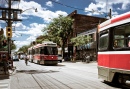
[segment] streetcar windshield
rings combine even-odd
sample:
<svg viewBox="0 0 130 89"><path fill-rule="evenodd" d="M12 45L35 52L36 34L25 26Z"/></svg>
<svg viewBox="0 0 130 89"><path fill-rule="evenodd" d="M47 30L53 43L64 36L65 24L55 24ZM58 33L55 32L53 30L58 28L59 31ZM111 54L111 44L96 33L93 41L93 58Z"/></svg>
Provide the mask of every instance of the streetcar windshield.
<svg viewBox="0 0 130 89"><path fill-rule="evenodd" d="M58 54L58 50L57 47L53 47L47 46L43 48L42 48L40 53L42 54L42 53L46 55L57 55Z"/></svg>

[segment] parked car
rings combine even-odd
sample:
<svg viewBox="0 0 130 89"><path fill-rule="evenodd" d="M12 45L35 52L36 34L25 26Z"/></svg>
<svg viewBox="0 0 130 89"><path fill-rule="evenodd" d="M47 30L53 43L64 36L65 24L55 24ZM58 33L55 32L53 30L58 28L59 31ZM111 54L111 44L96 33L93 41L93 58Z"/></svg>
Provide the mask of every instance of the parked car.
<svg viewBox="0 0 130 89"><path fill-rule="evenodd" d="M21 54L20 57L21 60L25 59L24 58L24 54Z"/></svg>
<svg viewBox="0 0 130 89"><path fill-rule="evenodd" d="M58 57L58 61L61 62L62 62L63 58L62 60L62 55L59 54Z"/></svg>
<svg viewBox="0 0 130 89"><path fill-rule="evenodd" d="M15 61L19 61L18 55L13 55L12 60Z"/></svg>

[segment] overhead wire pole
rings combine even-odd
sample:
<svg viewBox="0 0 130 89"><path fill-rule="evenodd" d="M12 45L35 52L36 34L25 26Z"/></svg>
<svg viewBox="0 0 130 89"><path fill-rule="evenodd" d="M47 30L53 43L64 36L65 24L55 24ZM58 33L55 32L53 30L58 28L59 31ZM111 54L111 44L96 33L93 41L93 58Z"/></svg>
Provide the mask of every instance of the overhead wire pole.
<svg viewBox="0 0 130 89"><path fill-rule="evenodd" d="M110 20L112 17L112 15L111 8L109 14Z"/></svg>

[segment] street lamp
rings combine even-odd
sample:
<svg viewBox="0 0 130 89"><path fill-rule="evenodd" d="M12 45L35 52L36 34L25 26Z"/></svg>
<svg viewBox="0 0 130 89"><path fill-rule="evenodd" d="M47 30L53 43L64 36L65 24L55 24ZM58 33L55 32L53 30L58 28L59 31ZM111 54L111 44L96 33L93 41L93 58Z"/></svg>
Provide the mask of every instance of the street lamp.
<svg viewBox="0 0 130 89"><path fill-rule="evenodd" d="M21 13L22 13L28 10L33 9L36 11L34 12L38 12L37 8L31 7L33 8L29 8L27 9L22 11Z"/></svg>

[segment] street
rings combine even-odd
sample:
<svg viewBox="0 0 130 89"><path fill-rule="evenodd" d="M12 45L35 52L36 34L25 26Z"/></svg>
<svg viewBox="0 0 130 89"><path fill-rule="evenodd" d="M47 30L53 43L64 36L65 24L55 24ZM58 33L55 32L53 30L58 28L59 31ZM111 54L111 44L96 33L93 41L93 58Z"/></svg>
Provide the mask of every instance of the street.
<svg viewBox="0 0 130 89"><path fill-rule="evenodd" d="M14 62L15 67L16 65L16 69L13 73L13 70L10 77L10 89L120 89L122 88L118 88L105 83L100 79L98 79L97 64L96 62L89 63L75 62L77 63L69 62L64 62L60 63L56 66L48 66L40 65L32 63L29 62L27 66L25 64L24 60L22 60Z"/></svg>

